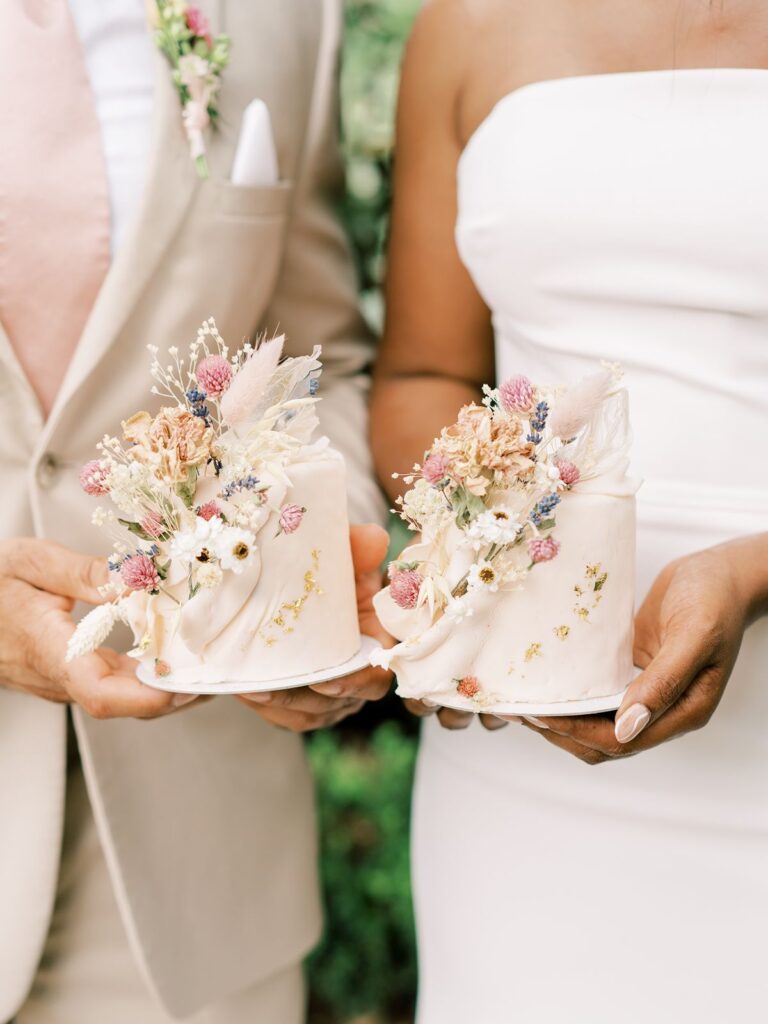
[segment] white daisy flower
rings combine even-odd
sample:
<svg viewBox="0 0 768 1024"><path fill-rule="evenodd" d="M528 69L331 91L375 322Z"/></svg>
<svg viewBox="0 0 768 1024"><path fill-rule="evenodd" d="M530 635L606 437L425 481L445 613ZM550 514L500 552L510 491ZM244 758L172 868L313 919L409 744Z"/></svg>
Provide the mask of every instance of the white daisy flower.
<svg viewBox="0 0 768 1024"><path fill-rule="evenodd" d="M197 515L194 529L181 531L174 536L170 545L170 555L173 560L189 565L196 561L208 562L217 556L217 540L225 528L221 517L215 516L209 520Z"/></svg>
<svg viewBox="0 0 768 1024"><path fill-rule="evenodd" d="M491 545L504 546L514 543L521 529L520 523L514 515L507 510L502 508L488 509L476 517L472 522L466 532L467 537L476 551L485 546Z"/></svg>
<svg viewBox="0 0 768 1024"><path fill-rule="evenodd" d="M219 560L222 569L240 574L256 552L255 537L251 532L238 527L225 527L216 539L215 546L215 553Z"/></svg>
<svg viewBox="0 0 768 1024"><path fill-rule="evenodd" d="M498 591L500 580L499 574L493 564L485 560L481 560L470 568L468 575L468 587L470 592L484 589L494 592Z"/></svg>

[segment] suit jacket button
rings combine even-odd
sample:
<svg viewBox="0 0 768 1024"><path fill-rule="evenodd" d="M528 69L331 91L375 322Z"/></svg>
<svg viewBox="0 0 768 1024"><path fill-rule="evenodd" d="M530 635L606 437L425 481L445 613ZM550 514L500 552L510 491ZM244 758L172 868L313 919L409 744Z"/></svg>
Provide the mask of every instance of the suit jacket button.
<svg viewBox="0 0 768 1024"><path fill-rule="evenodd" d="M36 475L39 486L46 489L51 488L54 484L58 476L60 469L59 459L51 452L46 452L41 458L38 464Z"/></svg>

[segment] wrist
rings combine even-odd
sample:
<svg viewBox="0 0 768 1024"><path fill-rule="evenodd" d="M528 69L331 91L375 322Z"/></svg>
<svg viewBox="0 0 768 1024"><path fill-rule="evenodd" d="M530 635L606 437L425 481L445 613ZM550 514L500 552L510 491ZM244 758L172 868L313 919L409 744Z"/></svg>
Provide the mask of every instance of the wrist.
<svg viewBox="0 0 768 1024"><path fill-rule="evenodd" d="M737 589L747 625L768 613L768 533L761 533L733 541L728 545Z"/></svg>

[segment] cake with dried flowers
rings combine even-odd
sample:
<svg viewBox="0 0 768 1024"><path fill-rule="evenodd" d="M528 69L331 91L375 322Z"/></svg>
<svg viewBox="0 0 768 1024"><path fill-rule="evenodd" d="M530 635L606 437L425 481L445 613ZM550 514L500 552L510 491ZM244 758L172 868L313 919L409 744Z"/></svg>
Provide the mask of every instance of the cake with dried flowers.
<svg viewBox="0 0 768 1024"><path fill-rule="evenodd" d="M636 484L627 477L629 438L627 397L617 367L608 367L568 389L537 387L522 375L486 389L483 404L463 408L456 424L444 429L422 461L404 481L412 487L399 502L399 514L420 539L389 566L389 585L375 597L375 609L384 627L400 642L393 649L374 652L374 663L394 669L402 695L474 711L511 709L516 703L547 704L610 696L624 691L632 675Z"/></svg>
<svg viewBox="0 0 768 1024"><path fill-rule="evenodd" d="M283 337L245 346L231 358L213 320L204 323L186 358L172 347L166 364L152 347L153 393L165 403L155 415L141 411L122 423L122 438L105 437L99 446L100 457L84 466L79 477L87 494L110 499L110 507L96 508L94 522L113 531L115 538L106 603L85 616L70 642L69 659L100 647L117 621L129 625L136 645L130 653L142 663L142 677L203 686L225 682L270 683L339 666L357 654L360 646L353 569L351 559L344 460L323 438L315 441L317 389L321 368L319 347L308 357L282 359Z"/></svg>

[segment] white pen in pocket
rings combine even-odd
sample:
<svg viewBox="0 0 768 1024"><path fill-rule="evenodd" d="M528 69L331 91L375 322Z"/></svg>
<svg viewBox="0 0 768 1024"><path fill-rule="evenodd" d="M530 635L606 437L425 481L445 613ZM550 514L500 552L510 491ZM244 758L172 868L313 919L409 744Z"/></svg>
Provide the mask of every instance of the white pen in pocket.
<svg viewBox="0 0 768 1024"><path fill-rule="evenodd" d="M261 99L255 99L245 108L231 174L231 184L249 187L269 186L277 184L279 179L279 171L270 115L266 104Z"/></svg>

